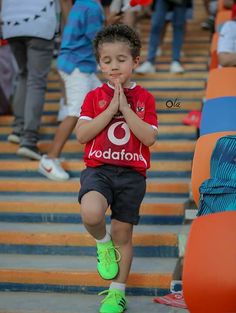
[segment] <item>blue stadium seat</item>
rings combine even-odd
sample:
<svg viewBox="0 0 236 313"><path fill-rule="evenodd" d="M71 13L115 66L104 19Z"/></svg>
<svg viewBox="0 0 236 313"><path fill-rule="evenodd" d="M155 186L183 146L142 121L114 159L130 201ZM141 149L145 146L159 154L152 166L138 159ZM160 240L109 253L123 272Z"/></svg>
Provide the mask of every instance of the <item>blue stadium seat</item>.
<svg viewBox="0 0 236 313"><path fill-rule="evenodd" d="M200 126L200 136L216 132L231 131L236 131L236 97L222 97L206 100L203 106L202 115Z"/></svg>

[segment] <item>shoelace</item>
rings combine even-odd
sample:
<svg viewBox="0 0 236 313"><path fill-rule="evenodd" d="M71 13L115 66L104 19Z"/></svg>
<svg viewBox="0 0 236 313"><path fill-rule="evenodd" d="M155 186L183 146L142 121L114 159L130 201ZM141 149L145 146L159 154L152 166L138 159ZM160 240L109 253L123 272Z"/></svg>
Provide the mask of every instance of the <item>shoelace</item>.
<svg viewBox="0 0 236 313"><path fill-rule="evenodd" d="M99 296L107 293L107 296L100 302L102 303L106 301L110 302L109 301L109 299L111 303L112 301L115 297L115 302L116 300L117 304L120 299L117 297L121 297L123 296L119 294L116 290L108 289L109 290L105 290L101 292L98 294Z"/></svg>
<svg viewBox="0 0 236 313"><path fill-rule="evenodd" d="M118 249L117 248L119 247L110 247L106 249L99 254L99 258L101 258L101 259L107 269L109 264L109 263L113 262L116 261L114 262L119 262L121 259L121 255ZM113 250L115 251L115 254L117 258L113 261L111 256L110 255L110 251Z"/></svg>

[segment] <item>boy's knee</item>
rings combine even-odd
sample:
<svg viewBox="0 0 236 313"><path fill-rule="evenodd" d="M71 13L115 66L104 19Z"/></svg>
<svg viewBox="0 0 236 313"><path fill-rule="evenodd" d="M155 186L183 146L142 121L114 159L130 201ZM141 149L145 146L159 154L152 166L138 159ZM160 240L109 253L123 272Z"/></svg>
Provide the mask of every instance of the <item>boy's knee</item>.
<svg viewBox="0 0 236 313"><path fill-rule="evenodd" d="M81 215L83 222L84 223L90 226L95 226L101 223L104 219L104 215L102 215L97 212L92 211L88 210L81 212Z"/></svg>
<svg viewBox="0 0 236 313"><path fill-rule="evenodd" d="M113 220L111 231L111 234L114 241L119 243L120 244L124 245L127 244L132 241L132 225L128 223L121 223L119 222L117 223Z"/></svg>

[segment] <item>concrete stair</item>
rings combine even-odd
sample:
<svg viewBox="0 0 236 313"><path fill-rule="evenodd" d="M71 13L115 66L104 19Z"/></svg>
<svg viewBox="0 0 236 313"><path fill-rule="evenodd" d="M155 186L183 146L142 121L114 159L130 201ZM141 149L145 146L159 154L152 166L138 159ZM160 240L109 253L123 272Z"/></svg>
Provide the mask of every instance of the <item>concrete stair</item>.
<svg viewBox="0 0 236 313"><path fill-rule="evenodd" d="M101 301L102 297L95 295L79 293L49 293L29 292L31 293L23 292L0 292L0 312L9 313L85 313L93 313L97 312L98 303ZM136 296L128 296L128 308L127 312L144 313L144 312L173 313L184 313L188 311L176 308L174 309L167 306L157 304L153 302L153 297L147 296L138 296L138 302Z"/></svg>
<svg viewBox="0 0 236 313"><path fill-rule="evenodd" d="M79 207L77 203L73 201L73 197L64 197L60 195L58 200L62 202L54 202L54 196L50 198L49 196L40 196L40 202L37 201L37 196L28 196L28 202L24 201L24 205L22 208L22 198L25 198L25 195L14 196L16 201L9 201L11 196L2 195L2 200L0 203L0 222L36 222L41 223L45 222L62 223L81 223L81 218L79 212ZM173 199L156 197L154 198L150 198L146 197L141 206L141 215L140 224L146 224L175 225L182 224L184 220L185 207L187 206L187 200L180 198L179 199L175 197ZM17 189L13 184L13 190ZM109 216L106 221L109 222Z"/></svg>
<svg viewBox="0 0 236 313"><path fill-rule="evenodd" d="M37 172L38 162L23 159L14 154L19 146L8 143L6 139L11 130L12 116L0 116L0 312L12 313L61 312L96 312L99 299L95 294L107 287L110 282L103 281L96 272L96 264L94 240L88 235L81 223L80 207L76 200L79 187L79 175L84 166L82 159L84 147L78 144L73 133L66 144L62 154L63 166L72 176L68 182L56 182L47 180ZM197 129L181 124L188 111L201 109L207 73L209 34L200 30L200 24L203 19L201 1L195 0L196 17L188 25L184 49L183 64L187 72L182 75L169 74L171 38L169 29L163 47L164 55L157 59L157 73L145 75L134 75L134 80L152 92L155 97L160 126L157 141L151 148L151 167L148 173L146 195L141 207L141 215L140 224L134 228L134 259L126 291L130 296L130 304L128 312L152 312L171 313L168 308L152 303L153 296L169 293L170 282L174 279L181 279L181 259L183 255L189 227L186 223L185 215L190 206L190 187L191 163L197 137ZM40 149L46 154L56 129L58 105L60 97L60 86L57 72L53 68L49 75L44 114L42 118ZM149 21L145 20L142 26L143 42L143 59L146 54ZM170 108L167 104L169 99L174 103ZM106 219L109 226L109 211ZM176 313L185 311L175 309Z"/></svg>

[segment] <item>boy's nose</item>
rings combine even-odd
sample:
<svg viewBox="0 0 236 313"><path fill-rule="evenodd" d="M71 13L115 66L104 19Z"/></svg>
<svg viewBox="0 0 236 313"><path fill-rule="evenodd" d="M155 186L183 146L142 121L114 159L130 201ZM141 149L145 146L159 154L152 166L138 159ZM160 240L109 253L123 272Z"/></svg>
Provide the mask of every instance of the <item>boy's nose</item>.
<svg viewBox="0 0 236 313"><path fill-rule="evenodd" d="M117 61L113 61L112 64L112 70L115 70L119 68L118 63Z"/></svg>

